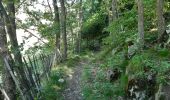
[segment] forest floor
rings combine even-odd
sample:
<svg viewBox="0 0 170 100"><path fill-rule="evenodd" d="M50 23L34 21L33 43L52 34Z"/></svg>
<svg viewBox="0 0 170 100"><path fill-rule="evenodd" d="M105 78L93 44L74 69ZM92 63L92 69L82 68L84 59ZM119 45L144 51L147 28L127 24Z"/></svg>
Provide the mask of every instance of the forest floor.
<svg viewBox="0 0 170 100"><path fill-rule="evenodd" d="M65 100L83 100L82 96L81 87L81 79L83 67L87 64L87 60L82 60L74 67L73 72L73 73L69 75L69 76L66 80L68 84L66 85L66 89L64 90L63 95Z"/></svg>

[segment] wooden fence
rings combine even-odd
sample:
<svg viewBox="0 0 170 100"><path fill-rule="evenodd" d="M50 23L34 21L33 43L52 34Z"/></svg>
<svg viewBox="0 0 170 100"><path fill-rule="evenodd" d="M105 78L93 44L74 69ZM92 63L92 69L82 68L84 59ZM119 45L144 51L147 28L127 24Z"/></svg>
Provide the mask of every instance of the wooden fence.
<svg viewBox="0 0 170 100"><path fill-rule="evenodd" d="M11 68L6 57L4 60L6 65L16 85L18 91L20 95L20 99L25 100L34 100L34 98L41 98L41 94L42 90L43 81L48 81L49 79L50 74L54 59L55 54L45 55L46 54L42 54L38 55L28 56L23 57L23 61L24 67L23 65L24 71L23 73L26 75L26 81L28 85L28 87L25 91L25 89L22 89L22 84L20 83L18 78L16 74L13 74L16 72L12 72ZM0 89L2 93L6 96L5 91L1 88Z"/></svg>

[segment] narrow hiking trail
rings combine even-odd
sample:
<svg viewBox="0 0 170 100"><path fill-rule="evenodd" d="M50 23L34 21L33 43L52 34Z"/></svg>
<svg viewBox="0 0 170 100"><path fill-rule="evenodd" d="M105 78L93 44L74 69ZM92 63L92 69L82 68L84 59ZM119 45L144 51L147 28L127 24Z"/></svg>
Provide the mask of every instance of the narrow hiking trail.
<svg viewBox="0 0 170 100"><path fill-rule="evenodd" d="M87 63L87 61L83 60L81 61L77 64L73 70L74 70L74 71L72 75L68 75L70 76L66 79L67 83L66 89L65 89L63 93L64 99L65 100L83 100L81 90L81 77L83 68Z"/></svg>

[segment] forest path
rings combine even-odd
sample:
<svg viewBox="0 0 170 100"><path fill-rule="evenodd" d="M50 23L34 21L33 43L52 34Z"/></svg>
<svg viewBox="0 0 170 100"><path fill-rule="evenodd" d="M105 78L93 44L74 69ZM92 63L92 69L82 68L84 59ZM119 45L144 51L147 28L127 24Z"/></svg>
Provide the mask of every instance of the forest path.
<svg viewBox="0 0 170 100"><path fill-rule="evenodd" d="M87 60L81 60L75 67L73 70L74 71L73 74L68 77L68 79L66 79L67 83L68 83L66 87L66 88L63 93L64 99L65 100L83 100L81 90L81 84L80 86L81 82L81 78L83 67L87 64Z"/></svg>

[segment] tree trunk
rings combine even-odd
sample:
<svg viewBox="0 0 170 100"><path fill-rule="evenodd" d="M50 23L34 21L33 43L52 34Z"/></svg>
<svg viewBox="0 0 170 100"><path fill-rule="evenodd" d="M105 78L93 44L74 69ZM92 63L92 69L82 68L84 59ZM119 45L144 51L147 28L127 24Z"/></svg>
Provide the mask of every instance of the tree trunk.
<svg viewBox="0 0 170 100"><path fill-rule="evenodd" d="M54 14L54 23L57 28L56 33L56 46L59 50L60 48L60 23L59 14L59 10L57 4L57 0L53 0Z"/></svg>
<svg viewBox="0 0 170 100"><path fill-rule="evenodd" d="M157 12L156 10L157 14L158 26L158 35L159 33L158 38L158 42L160 42L161 38L163 35L165 31L165 23L163 15L163 10L164 0L157 0Z"/></svg>
<svg viewBox="0 0 170 100"><path fill-rule="evenodd" d="M117 0L112 0L112 21L116 21L117 17Z"/></svg>
<svg viewBox="0 0 170 100"><path fill-rule="evenodd" d="M75 50L74 43L74 34L72 25L68 25L70 26L69 29L70 27L71 39L72 46L73 54Z"/></svg>
<svg viewBox="0 0 170 100"><path fill-rule="evenodd" d="M79 40L79 54L81 51L81 34L83 21L83 11L82 4L82 0L80 0L80 4L79 13L79 28L80 26L78 38Z"/></svg>
<svg viewBox="0 0 170 100"><path fill-rule="evenodd" d="M56 63L60 63L61 61L61 57L62 55L60 53L60 24L59 11L57 4L57 0L53 0L54 16L54 24L56 28L56 60L57 58Z"/></svg>
<svg viewBox="0 0 170 100"><path fill-rule="evenodd" d="M142 1L144 0L137 0L138 10L138 34L139 44L139 48L142 49L144 45L144 13L143 2Z"/></svg>
<svg viewBox="0 0 170 100"><path fill-rule="evenodd" d="M8 35L9 35L11 46L12 52L14 56L16 68L16 71L22 86L23 90L23 91L27 91L29 89L29 85L27 79L26 80L26 75L23 67L22 58L19 48L18 42L17 40L16 31L15 16L15 9L14 2L13 0L9 0L8 2L7 0L7 5L8 15L2 4L2 2L0 2L0 4L1 12L3 13L3 17L4 17L7 30ZM29 93L28 95L30 97L31 97Z"/></svg>
<svg viewBox="0 0 170 100"><path fill-rule="evenodd" d="M24 92L25 91L29 89L29 85L27 80L26 77L25 72L23 67L22 56L20 52L17 38L16 34L16 30L15 15L15 11L14 0L8 0L7 4L7 8L9 15L8 14L9 18L10 23L9 21L9 23L7 22L6 24L10 24L12 25L8 25L7 28L10 39L11 44L13 52L12 53L14 54L15 64L17 66L18 70L18 76L20 73L21 77L21 82L24 88L25 88Z"/></svg>
<svg viewBox="0 0 170 100"><path fill-rule="evenodd" d="M61 28L63 41L64 47L63 60L66 60L67 58L67 40L66 27L66 13L65 4L65 0L60 0L61 8Z"/></svg>
<svg viewBox="0 0 170 100"><path fill-rule="evenodd" d="M2 17L0 15L0 59L3 65L2 73L3 75L2 74L3 87L8 96L10 100L16 100L16 89L15 84L8 70L7 69L7 68L3 59L7 57L9 58L7 42L6 34L3 21Z"/></svg>
<svg viewBox="0 0 170 100"><path fill-rule="evenodd" d="M76 48L76 52L79 53L80 53L81 49L81 33L82 27L83 15L82 4L82 0L80 0L79 3L79 14L78 12L79 16L79 21L78 22L79 30L77 36L77 41L76 46L77 44Z"/></svg>

